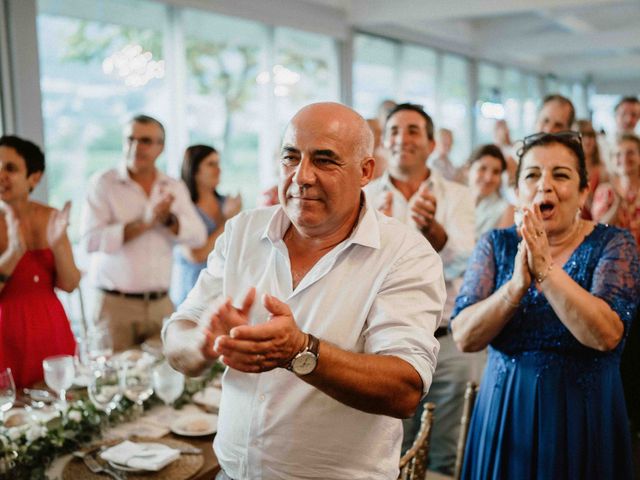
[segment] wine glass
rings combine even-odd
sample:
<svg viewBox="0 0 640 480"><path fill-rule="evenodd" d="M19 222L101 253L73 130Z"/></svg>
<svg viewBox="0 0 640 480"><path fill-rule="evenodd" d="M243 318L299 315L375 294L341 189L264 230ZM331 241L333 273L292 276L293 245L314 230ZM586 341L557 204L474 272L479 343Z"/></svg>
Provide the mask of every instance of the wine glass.
<svg viewBox="0 0 640 480"><path fill-rule="evenodd" d="M153 384L156 395L167 405L171 404L180 397L184 389L185 378L183 374L174 370L165 360L153 369Z"/></svg>
<svg viewBox="0 0 640 480"><path fill-rule="evenodd" d="M4 413L11 409L12 406L16 399L16 389L10 367L5 369L0 369L0 423L4 424Z"/></svg>
<svg viewBox="0 0 640 480"><path fill-rule="evenodd" d="M96 408L106 413L107 417L110 415L111 411L115 408L122 397L122 387L119 369L108 361L94 364L92 377L87 389L90 399Z"/></svg>
<svg viewBox="0 0 640 480"><path fill-rule="evenodd" d="M66 390L72 386L75 375L74 357L70 355L58 355L50 357L44 359L42 363L44 372L45 381L48 386L59 395L59 405L62 411L66 406Z"/></svg>
<svg viewBox="0 0 640 480"><path fill-rule="evenodd" d="M86 339L88 356L91 363L95 362L102 363L106 362L113 354L113 342L108 328L99 328L95 327L89 331Z"/></svg>
<svg viewBox="0 0 640 480"><path fill-rule="evenodd" d="M135 411L138 416L143 412L143 402L147 400L153 393L153 388L151 370L151 365L154 360L152 356L143 352L139 358L134 360L127 360L123 361L122 372L122 379L124 394L128 399L135 403Z"/></svg>

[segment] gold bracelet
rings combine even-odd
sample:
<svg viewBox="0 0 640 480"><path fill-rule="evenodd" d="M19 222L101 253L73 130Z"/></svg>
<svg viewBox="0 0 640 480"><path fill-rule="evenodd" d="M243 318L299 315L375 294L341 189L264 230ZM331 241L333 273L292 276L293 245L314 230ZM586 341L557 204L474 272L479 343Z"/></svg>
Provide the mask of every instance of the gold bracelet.
<svg viewBox="0 0 640 480"><path fill-rule="evenodd" d="M519 307L519 303L515 303L511 301L506 292L507 291L502 291L500 297L506 304L513 308L517 308Z"/></svg>
<svg viewBox="0 0 640 480"><path fill-rule="evenodd" d="M548 276L552 269L554 265L552 261L548 266L547 270L543 273L538 274L535 279L538 284L541 284Z"/></svg>

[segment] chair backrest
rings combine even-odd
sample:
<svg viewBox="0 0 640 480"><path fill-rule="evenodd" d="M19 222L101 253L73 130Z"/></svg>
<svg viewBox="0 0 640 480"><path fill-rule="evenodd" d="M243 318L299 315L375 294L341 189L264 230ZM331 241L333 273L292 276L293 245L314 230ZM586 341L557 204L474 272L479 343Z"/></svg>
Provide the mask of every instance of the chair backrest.
<svg viewBox="0 0 640 480"><path fill-rule="evenodd" d="M402 480L424 480L427 472L427 462L430 445L430 438L434 416L435 404L430 402L425 404L421 419L420 429L410 449L404 454L400 460L400 474L399 478Z"/></svg>
<svg viewBox="0 0 640 480"><path fill-rule="evenodd" d="M465 447L472 413L479 386L474 382L467 382L465 392L463 411L461 419L460 429L457 447L455 467L454 468L454 479L459 480L461 477L462 466L464 459Z"/></svg>

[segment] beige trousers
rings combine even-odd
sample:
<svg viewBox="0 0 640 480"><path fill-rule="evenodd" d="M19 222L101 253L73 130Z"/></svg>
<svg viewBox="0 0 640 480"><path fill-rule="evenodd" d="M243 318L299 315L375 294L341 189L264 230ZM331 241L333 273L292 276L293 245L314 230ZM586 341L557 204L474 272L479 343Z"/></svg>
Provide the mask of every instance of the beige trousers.
<svg viewBox="0 0 640 480"><path fill-rule="evenodd" d="M124 297L103 292L98 290L96 296L96 305L93 320L93 324L100 328L108 328L113 342L114 352L126 350L142 343L146 340L152 338L159 338L164 318L170 316L175 309L168 295L158 300L148 300Z"/></svg>

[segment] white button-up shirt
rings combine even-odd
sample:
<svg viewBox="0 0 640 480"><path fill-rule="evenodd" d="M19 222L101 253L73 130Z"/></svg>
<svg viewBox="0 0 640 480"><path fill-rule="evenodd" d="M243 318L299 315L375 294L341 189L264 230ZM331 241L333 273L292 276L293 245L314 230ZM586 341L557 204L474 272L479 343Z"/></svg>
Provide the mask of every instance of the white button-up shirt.
<svg viewBox="0 0 640 480"><path fill-rule="evenodd" d="M439 347L433 333L440 320L445 294L441 260L422 235L364 205L358 224L351 235L318 261L294 290L288 251L282 238L291 223L280 206L240 213L228 223L196 285L170 321L185 319L196 321L220 294L240 302L251 285L256 287L259 299L262 293L272 294L288 304L300 328L347 351L396 356L410 363L421 376L425 393L429 390ZM233 479L397 479L402 433L401 421L387 416L369 414L344 405L282 368L259 374L250 374L227 368L224 374L218 428L214 449L221 466ZM258 300L250 312L250 324L263 323L269 315Z"/></svg>
<svg viewBox="0 0 640 480"><path fill-rule="evenodd" d="M124 163L118 167L95 175L90 181L87 199L83 213L82 230L83 242L91 257L88 277L91 284L96 287L133 293L168 290L171 281L172 247L176 242L197 248L206 241L206 227L198 215L186 187L182 181L174 179L159 171L148 197L140 185L131 179ZM125 225L149 215L154 199L163 193L172 193L175 197L170 210L179 220L179 232L176 237L166 227L158 226L125 243L124 238Z"/></svg>
<svg viewBox="0 0 640 480"><path fill-rule="evenodd" d="M472 194L469 188L458 183L446 180L440 173L434 170L430 170L430 177L426 180L430 192L436 199L437 205L435 219L444 229L447 233L447 241L444 247L439 253L442 259L447 291L447 299L443 314L443 327L447 324L451 314L456 297L462 282L463 273L466 269L468 260L475 246L475 208ZM369 184L364 190L373 207L377 208L384 203L386 192L391 191L393 196L392 205L392 216L404 223L418 229L411 217L412 213L409 207L409 203L418 193L408 200L404 196L392 183L388 170L383 175Z"/></svg>

